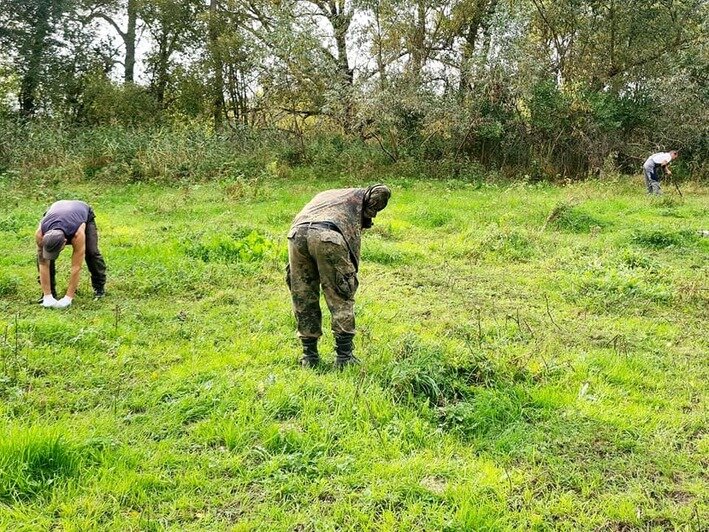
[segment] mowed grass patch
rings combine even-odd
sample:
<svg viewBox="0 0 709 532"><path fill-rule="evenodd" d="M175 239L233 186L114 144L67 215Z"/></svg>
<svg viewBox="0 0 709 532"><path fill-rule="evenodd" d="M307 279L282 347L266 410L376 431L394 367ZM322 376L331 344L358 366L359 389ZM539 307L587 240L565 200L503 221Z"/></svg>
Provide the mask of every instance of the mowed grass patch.
<svg viewBox="0 0 709 532"><path fill-rule="evenodd" d="M2 216L0 247L0 425L8 436L0 442L0 529L342 529L355 530L640 529L698 529L706 516L707 398L707 241L694 234L709 225L706 188L696 187L681 202L659 205L625 182L591 182L560 187L392 181L392 201L363 235L355 346L363 365L340 372L333 370L334 348L328 313L323 302L322 368L311 372L296 365L300 349L284 274L289 223L304 204L322 189L367 185L348 175L331 181L316 180L309 171L275 165L252 176L243 168L224 169L218 181L190 184L186 176L175 186L141 183L107 185L98 181L50 182L40 191L6 183L0 193L11 200ZM96 210L102 251L108 266L107 298L94 302L85 270L74 305L63 312L39 308L32 235L45 206L62 196L85 198ZM69 259L65 251L58 264L60 293L66 285ZM558 204L572 206L558 222L543 224Z"/></svg>

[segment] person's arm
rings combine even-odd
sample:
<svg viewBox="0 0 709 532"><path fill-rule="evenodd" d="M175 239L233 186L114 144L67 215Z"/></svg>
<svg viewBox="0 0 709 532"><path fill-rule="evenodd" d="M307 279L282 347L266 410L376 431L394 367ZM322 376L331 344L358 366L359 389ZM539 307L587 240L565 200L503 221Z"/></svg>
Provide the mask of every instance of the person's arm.
<svg viewBox="0 0 709 532"><path fill-rule="evenodd" d="M79 283L81 269L85 256L85 224L82 224L76 233L72 240L72 244L73 250L71 262L71 273L66 294L66 297L73 299Z"/></svg>
<svg viewBox="0 0 709 532"><path fill-rule="evenodd" d="M672 173L669 167L669 165L672 160L671 157L670 159L665 162L666 163L661 164L662 168L664 174L668 175L672 175Z"/></svg>

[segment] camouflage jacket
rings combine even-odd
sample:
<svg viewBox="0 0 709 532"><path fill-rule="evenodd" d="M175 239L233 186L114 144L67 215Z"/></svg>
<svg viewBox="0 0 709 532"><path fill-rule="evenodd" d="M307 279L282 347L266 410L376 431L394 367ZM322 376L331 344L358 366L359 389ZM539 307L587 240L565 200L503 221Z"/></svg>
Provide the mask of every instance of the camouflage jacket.
<svg viewBox="0 0 709 532"><path fill-rule="evenodd" d="M335 225L343 236L349 248L350 255L354 266L358 270L361 243L362 217L363 204L366 188L352 188L350 189L338 189L325 191L318 194L306 205L294 219L292 227L311 222L329 222Z"/></svg>

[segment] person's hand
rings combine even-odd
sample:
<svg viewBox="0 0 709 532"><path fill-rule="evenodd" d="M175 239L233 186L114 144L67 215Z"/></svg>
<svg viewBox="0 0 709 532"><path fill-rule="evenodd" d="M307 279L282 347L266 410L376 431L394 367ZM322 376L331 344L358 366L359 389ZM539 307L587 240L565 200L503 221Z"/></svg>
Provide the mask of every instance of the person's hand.
<svg viewBox="0 0 709 532"><path fill-rule="evenodd" d="M55 308L65 308L71 305L73 298L70 297L65 295L63 298L55 302L54 307Z"/></svg>
<svg viewBox="0 0 709 532"><path fill-rule="evenodd" d="M53 295L49 294L50 295L44 295L42 300L41 305L46 308L54 308L57 303L57 301Z"/></svg>

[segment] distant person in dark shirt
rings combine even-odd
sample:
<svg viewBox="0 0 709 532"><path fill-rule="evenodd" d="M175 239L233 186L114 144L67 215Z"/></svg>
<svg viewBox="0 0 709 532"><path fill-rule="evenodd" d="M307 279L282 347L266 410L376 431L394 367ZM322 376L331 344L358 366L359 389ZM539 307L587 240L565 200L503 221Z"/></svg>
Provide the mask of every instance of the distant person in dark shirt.
<svg viewBox="0 0 709 532"><path fill-rule="evenodd" d="M98 236L93 209L86 203L76 200L60 200L51 205L42 219L36 232L37 254L39 281L43 291L42 306L50 308L65 308L71 305L78 287L82 263L85 259L90 274L95 297L99 298L105 295L106 269L104 260L98 248ZM71 272L66 294L62 299L57 299L55 278L55 260L67 243L73 247L71 263Z"/></svg>

